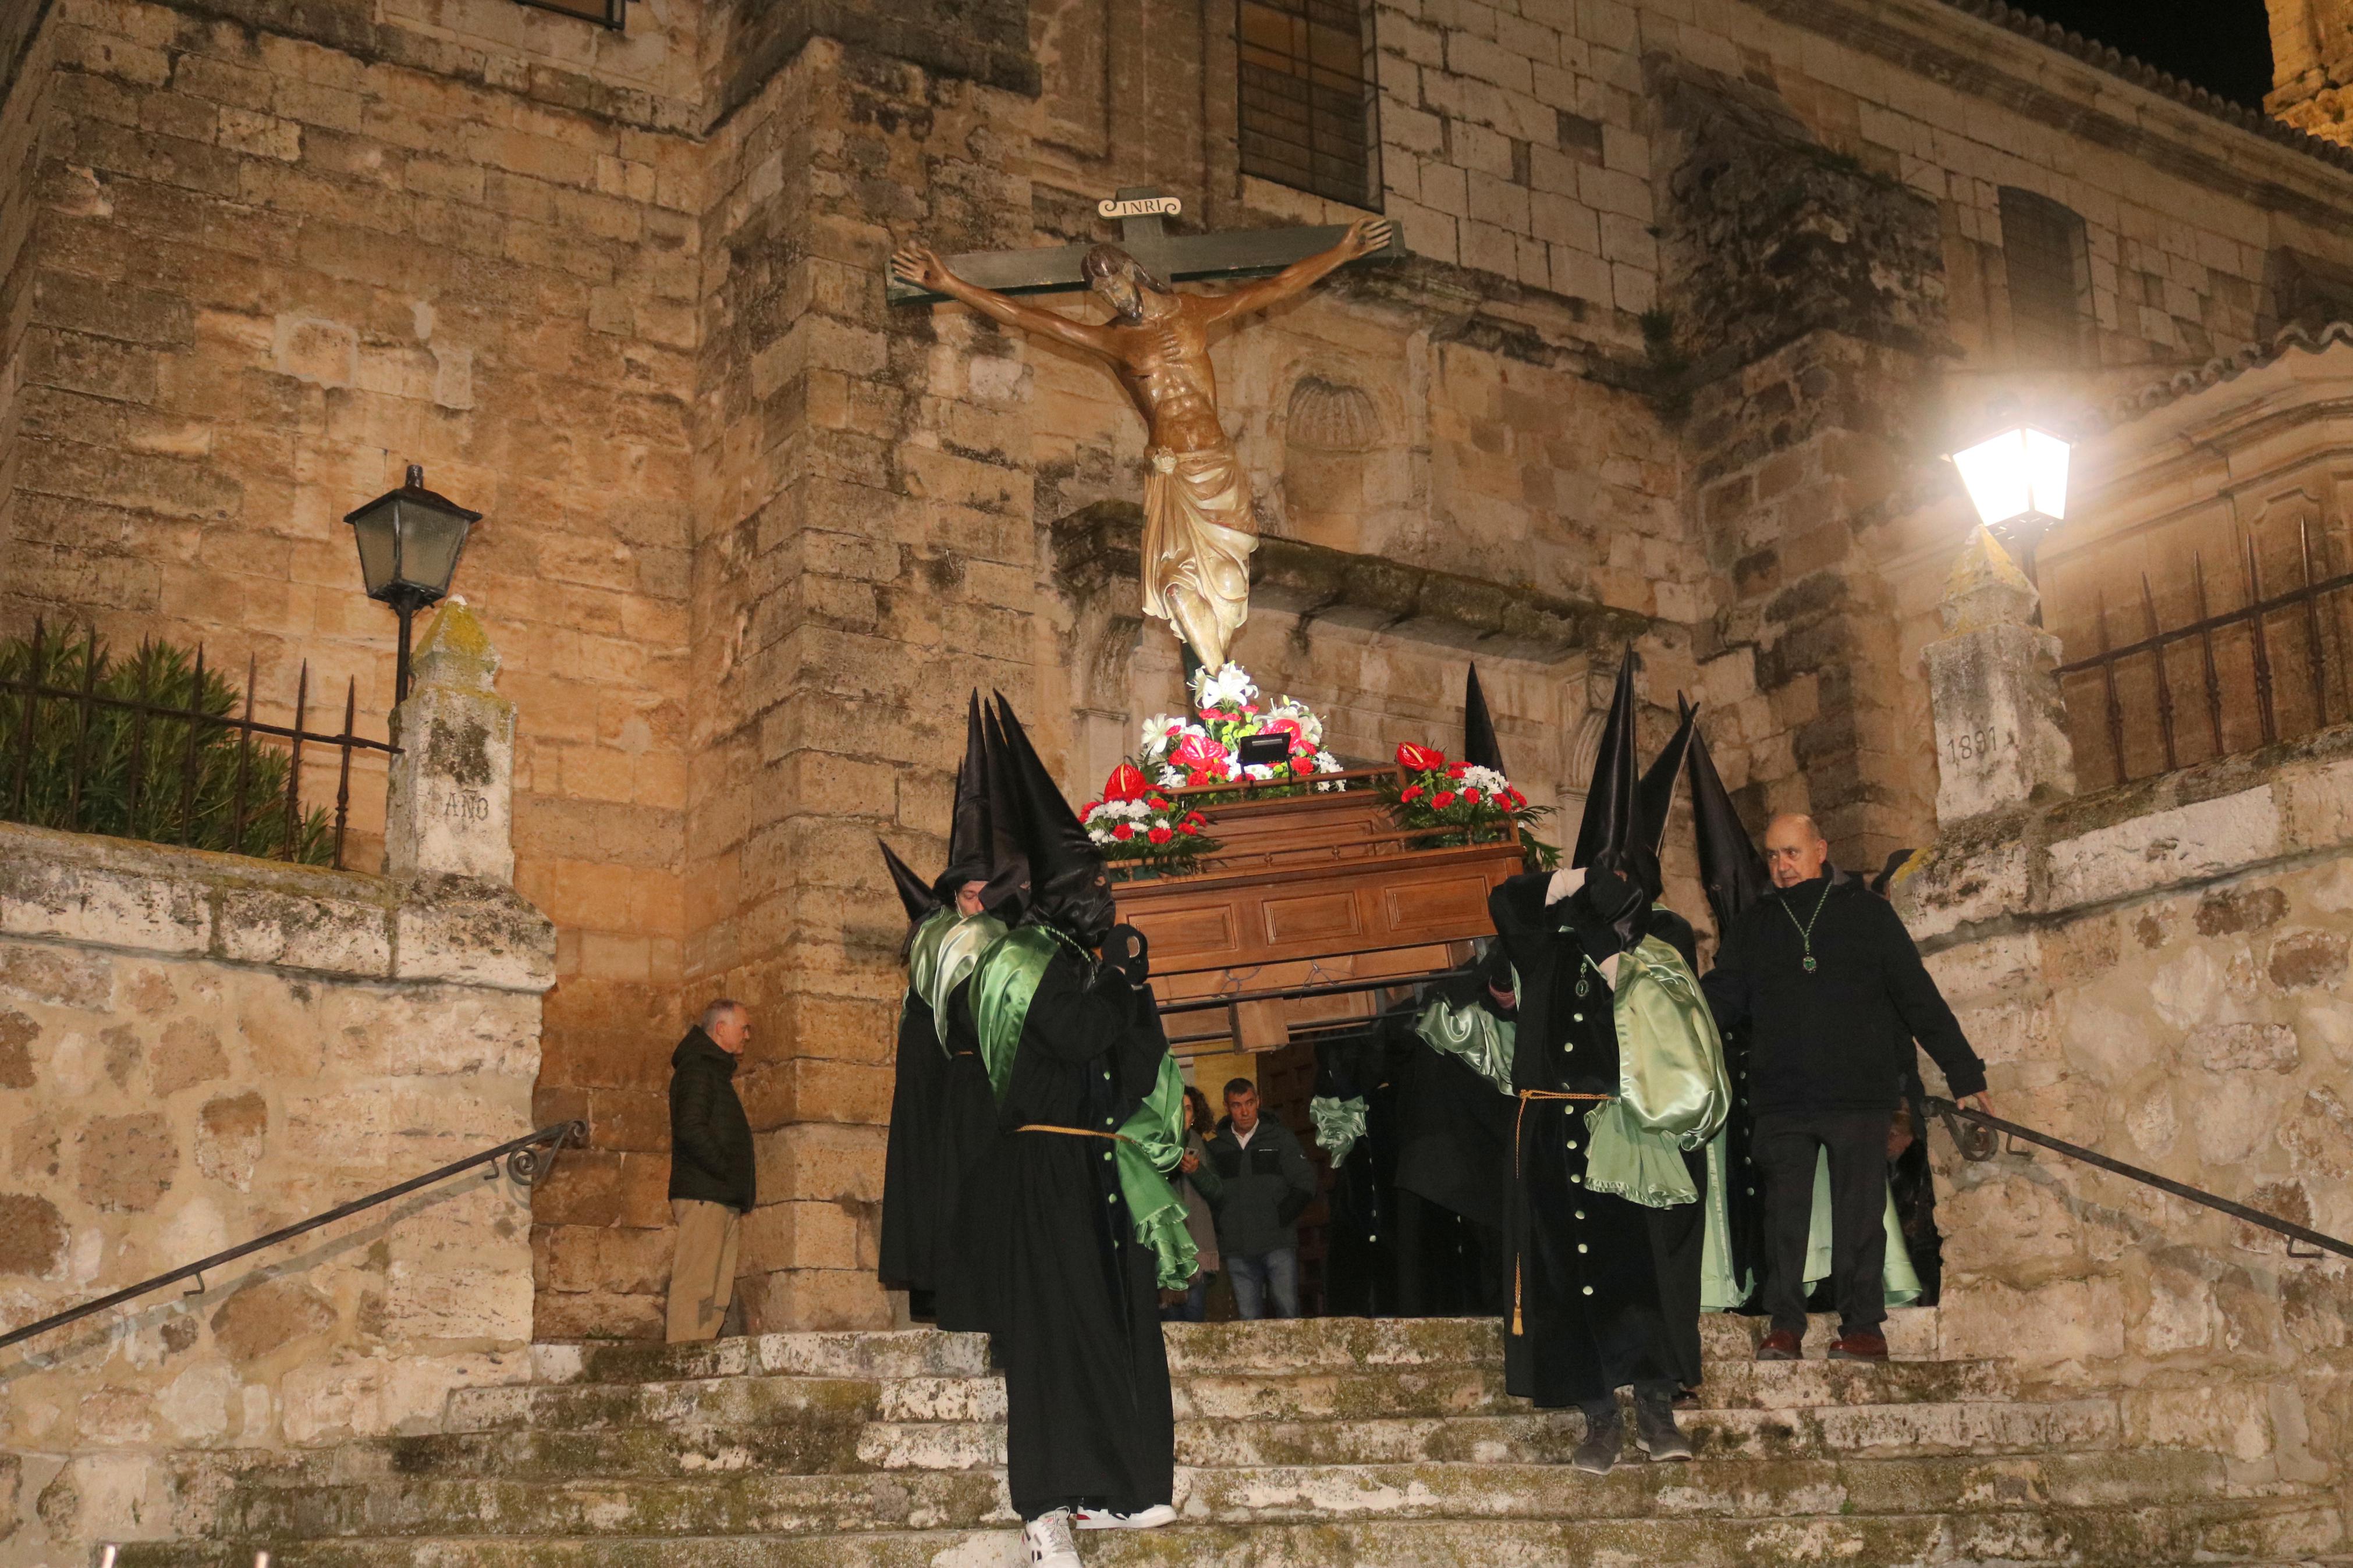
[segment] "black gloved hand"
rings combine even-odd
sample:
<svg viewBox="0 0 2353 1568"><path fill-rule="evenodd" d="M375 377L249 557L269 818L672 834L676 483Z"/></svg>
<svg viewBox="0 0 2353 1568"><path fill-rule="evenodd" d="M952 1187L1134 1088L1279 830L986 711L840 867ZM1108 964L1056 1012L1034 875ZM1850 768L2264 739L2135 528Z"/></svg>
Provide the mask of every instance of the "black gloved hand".
<svg viewBox="0 0 2353 1568"><path fill-rule="evenodd" d="M1130 986L1141 987L1149 977L1148 940L1141 931L1132 925L1122 923L1113 927L1101 947L1103 962L1119 972Z"/></svg>

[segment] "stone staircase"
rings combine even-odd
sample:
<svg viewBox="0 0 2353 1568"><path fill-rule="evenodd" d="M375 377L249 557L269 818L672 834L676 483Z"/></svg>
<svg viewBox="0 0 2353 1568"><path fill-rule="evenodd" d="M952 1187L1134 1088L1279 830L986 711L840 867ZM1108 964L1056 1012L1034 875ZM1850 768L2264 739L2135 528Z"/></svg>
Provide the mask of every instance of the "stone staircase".
<svg viewBox="0 0 2353 1568"><path fill-rule="evenodd" d="M1637 1453L1605 1479L1567 1468L1579 1418L1536 1414L1503 1393L1497 1326L1487 1321L1356 1321L1171 1326L1181 1522L1157 1531L1080 1537L1089 1563L1262 1568L1488 1568L1501 1564L2113 1564L2309 1563L2348 1550L2333 1497L2313 1489L2233 1489L2220 1455L2129 1445L2114 1399L2028 1399L2000 1363L1936 1359L1934 1311L1897 1313L1890 1364L1753 1363L1748 1321L1710 1319L1706 1388L1683 1418L1700 1457L1691 1465L1647 1465ZM314 1449L242 1475L227 1492L216 1540L132 1545L122 1568L247 1568L264 1545L280 1568L999 1568L1025 1562L1001 1484L1003 1391L976 1337L915 1332L781 1334L691 1346L536 1346L532 1382L452 1394L442 1432Z"/></svg>

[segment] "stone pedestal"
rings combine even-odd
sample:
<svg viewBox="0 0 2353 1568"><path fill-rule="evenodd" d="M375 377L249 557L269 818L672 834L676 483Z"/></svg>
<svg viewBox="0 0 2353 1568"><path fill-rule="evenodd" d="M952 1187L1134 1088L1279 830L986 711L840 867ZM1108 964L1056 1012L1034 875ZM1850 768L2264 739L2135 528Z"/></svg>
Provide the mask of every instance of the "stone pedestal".
<svg viewBox="0 0 2353 1568"><path fill-rule="evenodd" d="M512 827L514 709L492 689L500 658L479 620L459 598L445 601L415 653L411 694L395 711L395 732L402 750L391 767L387 808L386 869L391 874L447 873L511 884L514 868Z"/></svg>
<svg viewBox="0 0 2353 1568"><path fill-rule="evenodd" d="M2059 660L2059 640L2030 623L2038 593L1990 534L1979 528L1956 564L1939 610L1949 637L1925 647L1936 737L1940 782L1936 798L1937 819L1945 826L2036 800L2073 795L2074 779L2064 710L2052 673Z"/></svg>

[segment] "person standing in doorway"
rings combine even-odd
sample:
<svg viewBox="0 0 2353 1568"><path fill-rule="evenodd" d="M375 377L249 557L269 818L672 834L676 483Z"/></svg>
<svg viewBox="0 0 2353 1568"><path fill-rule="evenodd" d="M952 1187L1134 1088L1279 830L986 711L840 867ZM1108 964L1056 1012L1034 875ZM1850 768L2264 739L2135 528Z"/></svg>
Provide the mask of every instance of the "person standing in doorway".
<svg viewBox="0 0 2353 1568"><path fill-rule="evenodd" d="M1229 1277L1240 1319L1296 1318L1299 1314L1298 1219L1317 1193L1317 1176L1296 1136L1281 1121L1262 1116L1260 1096L1250 1079L1236 1078L1225 1086L1226 1121L1206 1147L1220 1189L1217 1204L1218 1253Z"/></svg>
<svg viewBox="0 0 2353 1568"><path fill-rule="evenodd" d="M732 1300L742 1217L755 1202L756 1177L752 1131L733 1079L752 1030L743 1005L723 997L710 1003L673 1052L670 1098L672 1145L669 1193L678 1234L667 1307L666 1339L673 1343L716 1338Z"/></svg>
<svg viewBox="0 0 2353 1568"><path fill-rule="evenodd" d="M1208 1140L1216 1134L1216 1121L1206 1095L1189 1084L1184 1089L1187 1121L1185 1149L1174 1183L1187 1211L1187 1228L1197 1248L1197 1269L1183 1295L1172 1300L1164 1293L1163 1321L1205 1321L1208 1291L1219 1267L1214 1209L1221 1190L1216 1172L1208 1162Z"/></svg>

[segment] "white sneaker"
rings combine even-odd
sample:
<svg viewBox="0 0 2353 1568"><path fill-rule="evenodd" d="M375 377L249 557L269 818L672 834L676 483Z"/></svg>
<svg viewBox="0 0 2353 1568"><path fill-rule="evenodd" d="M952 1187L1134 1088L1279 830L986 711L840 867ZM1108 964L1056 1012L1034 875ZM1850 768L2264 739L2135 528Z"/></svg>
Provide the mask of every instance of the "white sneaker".
<svg viewBox="0 0 2353 1568"><path fill-rule="evenodd" d="M1106 1510L1075 1510L1072 1516L1076 1529L1083 1531L1113 1530L1142 1530L1156 1528L1174 1522L1178 1515L1170 1504L1155 1504L1134 1514L1124 1514Z"/></svg>
<svg viewBox="0 0 2353 1568"><path fill-rule="evenodd" d="M1071 1513L1066 1510L1056 1510L1026 1523L1023 1533L1030 1568L1082 1568L1071 1532Z"/></svg>

